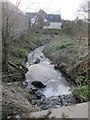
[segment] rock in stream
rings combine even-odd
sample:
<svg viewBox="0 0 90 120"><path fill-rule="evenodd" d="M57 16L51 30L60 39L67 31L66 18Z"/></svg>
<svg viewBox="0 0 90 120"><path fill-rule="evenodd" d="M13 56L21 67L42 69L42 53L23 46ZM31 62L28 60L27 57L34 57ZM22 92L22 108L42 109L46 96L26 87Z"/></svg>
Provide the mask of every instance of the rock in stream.
<svg viewBox="0 0 90 120"><path fill-rule="evenodd" d="M54 65L50 63L52 63L49 59L45 57L42 51L42 50L44 46L40 46L42 47L37 48L29 54L28 59L27 65L28 71L26 75L26 80L28 83L28 89L30 89L30 93L32 94L32 104L36 106L41 110L45 110L51 108L55 108L57 107L70 105L75 103L75 99L73 95L72 94L72 90L71 92L72 87L62 75L60 72L60 71L54 69ZM42 83L43 83L42 85L46 86L44 87L38 87L34 84L32 85L33 82L39 80L41 84ZM40 60L36 65L35 62L38 58ZM38 88L35 88L36 87Z"/></svg>
<svg viewBox="0 0 90 120"><path fill-rule="evenodd" d="M65 106L71 105L76 103L74 102L76 102L74 97L73 94L63 95L49 97L47 98L40 89L31 88L30 91L30 92L32 95L32 104L38 107L39 110L46 110L50 108L55 108Z"/></svg>

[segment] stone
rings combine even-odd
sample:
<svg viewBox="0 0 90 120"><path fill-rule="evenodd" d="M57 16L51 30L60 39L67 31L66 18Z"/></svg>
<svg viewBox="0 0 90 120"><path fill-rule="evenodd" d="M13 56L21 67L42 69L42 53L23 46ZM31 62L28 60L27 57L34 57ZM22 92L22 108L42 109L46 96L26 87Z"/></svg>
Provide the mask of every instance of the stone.
<svg viewBox="0 0 90 120"><path fill-rule="evenodd" d="M38 58L37 58L34 63L35 64L36 64L40 63L40 59Z"/></svg>
<svg viewBox="0 0 90 120"><path fill-rule="evenodd" d="M29 93L31 94L35 94L36 90L37 91L39 90L36 88L30 88Z"/></svg>
<svg viewBox="0 0 90 120"><path fill-rule="evenodd" d="M22 83L23 85L23 86L27 87L28 86L28 82L26 81Z"/></svg>
<svg viewBox="0 0 90 120"><path fill-rule="evenodd" d="M47 86L45 85L40 81L32 81L32 83L31 84L36 87L39 88L45 88Z"/></svg>
<svg viewBox="0 0 90 120"><path fill-rule="evenodd" d="M55 68L56 70L59 69L59 64L55 64L54 66L54 70Z"/></svg>
<svg viewBox="0 0 90 120"><path fill-rule="evenodd" d="M38 91L35 92L37 93L35 93L37 97L37 99L42 99L42 100L46 99L46 97L42 92Z"/></svg>

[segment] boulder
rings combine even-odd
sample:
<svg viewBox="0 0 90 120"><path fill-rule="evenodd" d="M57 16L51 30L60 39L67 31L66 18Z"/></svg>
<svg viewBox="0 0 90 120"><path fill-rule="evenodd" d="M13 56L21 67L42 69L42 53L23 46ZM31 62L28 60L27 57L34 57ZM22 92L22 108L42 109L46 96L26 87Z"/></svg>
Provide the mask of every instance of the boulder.
<svg viewBox="0 0 90 120"><path fill-rule="evenodd" d="M37 58L34 63L35 64L36 64L40 63L40 59L38 58Z"/></svg>
<svg viewBox="0 0 90 120"><path fill-rule="evenodd" d="M40 99L45 100L46 98L46 96L40 91L36 91L37 100L38 99Z"/></svg>
<svg viewBox="0 0 90 120"><path fill-rule="evenodd" d="M55 68L56 70L59 69L59 64L55 64L54 66L54 70Z"/></svg>
<svg viewBox="0 0 90 120"><path fill-rule="evenodd" d="M39 88L45 88L47 86L45 85L40 81L32 81L32 83L31 84L36 87Z"/></svg>

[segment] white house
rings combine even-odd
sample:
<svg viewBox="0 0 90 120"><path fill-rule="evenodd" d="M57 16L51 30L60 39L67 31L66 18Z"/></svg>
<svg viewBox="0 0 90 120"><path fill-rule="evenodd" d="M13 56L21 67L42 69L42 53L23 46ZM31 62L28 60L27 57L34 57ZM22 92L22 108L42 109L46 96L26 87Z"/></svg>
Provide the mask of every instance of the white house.
<svg viewBox="0 0 90 120"><path fill-rule="evenodd" d="M61 16L57 14L48 14L47 13L46 18L49 24L47 24L49 25L44 27L44 28L53 29L61 29L62 24L61 21Z"/></svg>
<svg viewBox="0 0 90 120"><path fill-rule="evenodd" d="M58 14L47 14L43 12L42 14L40 12L41 17L42 15L43 20L43 22L48 23L44 25L44 28L47 29L61 29L62 24L61 21L61 16ZM37 21L38 16L37 18L38 14L39 13L26 13L28 16L30 20L31 23L31 27L34 23L36 24L38 23L34 21Z"/></svg>

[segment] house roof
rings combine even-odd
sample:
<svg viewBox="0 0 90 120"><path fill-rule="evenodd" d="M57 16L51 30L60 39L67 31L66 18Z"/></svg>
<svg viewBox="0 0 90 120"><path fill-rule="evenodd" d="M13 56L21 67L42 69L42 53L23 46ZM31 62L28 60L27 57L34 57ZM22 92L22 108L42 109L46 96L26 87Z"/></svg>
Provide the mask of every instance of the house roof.
<svg viewBox="0 0 90 120"><path fill-rule="evenodd" d="M50 22L61 22L61 16L58 14L47 14L43 16ZM37 17L37 13L34 13L26 12L26 15L31 19L35 17L36 15Z"/></svg>
<svg viewBox="0 0 90 120"><path fill-rule="evenodd" d="M26 15L31 19L37 15L37 13L34 13L26 12Z"/></svg>
<svg viewBox="0 0 90 120"><path fill-rule="evenodd" d="M57 14L48 14L47 13L46 18L49 22L61 22L61 16Z"/></svg>

